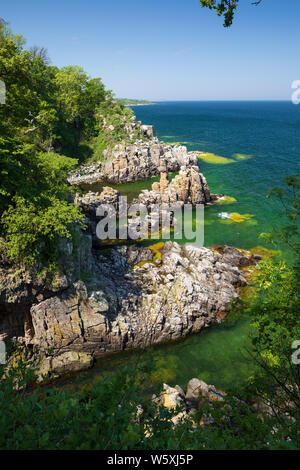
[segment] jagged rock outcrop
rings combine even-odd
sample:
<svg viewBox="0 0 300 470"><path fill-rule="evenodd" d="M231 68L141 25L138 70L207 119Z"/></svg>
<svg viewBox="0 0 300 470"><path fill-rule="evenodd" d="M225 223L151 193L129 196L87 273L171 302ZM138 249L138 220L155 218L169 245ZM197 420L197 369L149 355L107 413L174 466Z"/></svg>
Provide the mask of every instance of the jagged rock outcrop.
<svg viewBox="0 0 300 470"><path fill-rule="evenodd" d="M98 245L99 241L96 234L96 228L99 221L99 217L97 215L97 210L101 204L102 205L108 208L112 207L115 211L116 214L118 214L119 208L119 202L120 192L110 187L104 187L102 193L97 193L89 192L82 195L76 194L74 198L74 203L80 206L85 216L85 224L87 232L92 235L94 245Z"/></svg>
<svg viewBox="0 0 300 470"><path fill-rule="evenodd" d="M199 173L198 168L194 166L188 167L181 167L179 174L169 181L166 162L164 160L160 167L160 182L153 183L152 190L142 190L138 197L132 201L127 208L128 209L133 205L142 205L147 208L149 214L146 218L145 223L145 233L152 228L155 232L159 232L164 215L169 208L171 226L174 227L174 218L171 212L172 207L176 206L178 210L185 204L190 204L194 207L200 204L208 204L217 199L220 195L215 195L210 193L205 177ZM102 193L97 193L89 192L83 195L76 194L74 200L76 204L79 204L86 217L86 225L92 236L96 246L99 242L96 235L96 227L100 217L97 217L97 208L101 205L105 205L112 216L120 214L120 192L110 187L104 187ZM135 217L132 222L137 225L137 217ZM139 223L143 223L142 218Z"/></svg>
<svg viewBox="0 0 300 470"><path fill-rule="evenodd" d="M162 251L162 258L159 264L152 263L153 254L150 250L139 247L123 247L110 250L107 255L97 252L95 255L93 271L96 276L91 283L77 282L59 296L52 297L32 307L30 312L35 333L33 340L43 344L44 348L53 347L64 351L70 349L89 352L96 354L146 346L151 344L177 339L217 321L228 308L231 300L237 297L235 287L246 284L245 279L236 266L222 263L222 256L207 249L198 249L191 246L181 247L175 243L167 242ZM149 259L150 263L139 263Z"/></svg>
<svg viewBox="0 0 300 470"><path fill-rule="evenodd" d="M226 393L219 390L213 385L209 385L197 378L192 378L187 385L186 394L180 386L171 387L167 384L163 384L163 390L157 398L155 395L151 398L157 403L171 409L180 406L187 410L198 409L200 400L204 398L212 402L215 401L225 401Z"/></svg>
<svg viewBox="0 0 300 470"><path fill-rule="evenodd" d="M198 204L207 204L213 201L215 197L211 195L205 178L199 171L198 166L182 166L178 174L170 182L169 180L166 166L166 162L162 162L160 169L160 182L153 183L152 190L143 190L134 203L140 203L146 205L147 207L156 204L166 204L170 205L176 203L191 204L195 206Z"/></svg>
<svg viewBox="0 0 300 470"><path fill-rule="evenodd" d="M152 250L135 245L123 246L105 251L91 250L91 236L82 235L79 252L69 242L66 248L65 262L67 274L63 275L47 290L34 279L21 274L16 281L13 275L2 274L0 286L0 339L17 336L28 345L38 345L45 351L52 349L50 360L54 356L59 371L72 370L72 363L68 363L73 357L75 371L80 367L79 353L87 353L83 361L85 365L95 356L131 348L138 348L181 338L192 332L198 332L204 327L219 321L227 311L232 299L237 298L236 288L247 283L238 266L241 258L247 255L229 247L225 248L223 255L205 248L199 248L190 245L180 246L176 243L167 242L160 251L160 255L155 257Z"/></svg>
<svg viewBox="0 0 300 470"><path fill-rule="evenodd" d="M74 203L80 205L83 212L87 218L94 219L96 218L96 214L97 208L101 205L112 205L118 212L118 206L119 202L120 192L110 187L104 187L101 193L95 192L89 192L82 195L76 194L74 198Z"/></svg>
<svg viewBox="0 0 300 470"><path fill-rule="evenodd" d="M97 182L124 183L147 179L160 174L159 168L164 160L168 172L177 172L183 166L197 166L197 156L191 152L187 152L187 148L183 146L172 146L160 141L156 138L144 141L142 140L138 141L134 144L122 144L116 145L112 151L105 151L105 156L106 162L100 162L87 166L81 167L69 176L68 181L71 185L91 184Z"/></svg>
<svg viewBox="0 0 300 470"><path fill-rule="evenodd" d="M143 132L145 137L151 139L156 137L155 129L153 125L141 125L141 128Z"/></svg>

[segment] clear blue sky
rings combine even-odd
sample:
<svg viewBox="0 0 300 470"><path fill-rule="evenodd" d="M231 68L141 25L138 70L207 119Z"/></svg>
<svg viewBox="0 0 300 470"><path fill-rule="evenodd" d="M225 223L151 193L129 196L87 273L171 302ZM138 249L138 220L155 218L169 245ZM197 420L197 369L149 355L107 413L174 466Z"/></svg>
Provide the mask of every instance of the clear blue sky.
<svg viewBox="0 0 300 470"><path fill-rule="evenodd" d="M12 0L2 3L0 16L9 22L14 32L23 34L27 39L27 46L37 45L46 47L53 64L59 66L74 64L80 65L93 77L101 77L108 88L113 90L120 97L160 100L247 99L290 99L292 81L300 78L300 0L266 0L258 7L251 5L252 0L240 0L240 7L233 26L229 30L222 27L222 19L208 10L200 8L199 0L27 0Z"/></svg>

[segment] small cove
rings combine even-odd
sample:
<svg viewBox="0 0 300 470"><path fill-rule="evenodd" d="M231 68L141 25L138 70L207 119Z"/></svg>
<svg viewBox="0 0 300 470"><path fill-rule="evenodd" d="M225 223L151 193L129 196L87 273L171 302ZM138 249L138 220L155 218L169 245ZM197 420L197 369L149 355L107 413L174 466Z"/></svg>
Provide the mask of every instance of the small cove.
<svg viewBox="0 0 300 470"><path fill-rule="evenodd" d="M154 124L159 138L168 142L182 142L191 150L206 151L224 158L215 163L213 158L207 161L199 159L200 170L206 176L211 191L215 193L223 193L233 198L205 208L205 246L225 244L245 249L252 249L261 245L271 248L260 237L261 232L269 232L281 224L280 209L276 201L265 197L273 186L281 186L283 177L300 172L300 162L298 152L300 145L300 112L288 102L185 102L173 103L159 103L154 106L133 108L138 120L142 120L146 124ZM225 390L237 388L249 378L254 370L254 365L247 359L245 351L250 331L250 318L233 318L229 317L224 323L204 330L200 334L188 337L178 342L154 347L153 352L156 368L151 380L155 391L164 382L173 385L178 384L183 387L194 376ZM91 383L104 374L110 373L127 364L135 363L138 352L128 351L98 359L94 368L78 375L83 383ZM157 177L149 180L121 185L112 185L106 184L101 186L112 186L128 197L129 203L143 189L150 189ZM94 191L102 190L100 185L93 185L90 189ZM75 378L66 380L65 384L75 384ZM238 214L231 218L220 216L223 214ZM288 257L288 252L284 246L280 248Z"/></svg>

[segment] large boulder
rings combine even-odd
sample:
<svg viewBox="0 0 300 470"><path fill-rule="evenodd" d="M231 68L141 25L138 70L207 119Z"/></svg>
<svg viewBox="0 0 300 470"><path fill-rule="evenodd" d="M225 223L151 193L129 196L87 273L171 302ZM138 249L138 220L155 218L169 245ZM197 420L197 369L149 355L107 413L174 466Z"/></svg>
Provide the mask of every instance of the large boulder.
<svg viewBox="0 0 300 470"><path fill-rule="evenodd" d="M143 132L144 136L150 139L156 137L155 129L153 125L142 125L141 128Z"/></svg>
<svg viewBox="0 0 300 470"><path fill-rule="evenodd" d="M171 411L178 409L180 409L179 413L172 417L171 420L175 426L180 423L191 417L195 427L194 414L204 402L208 405L199 424L202 426L210 426L215 424L215 422L208 411L213 401L218 401L222 402L225 400L226 394L215 387L215 386L206 384L205 382L197 378L193 378L188 382L186 394L180 386L171 387L167 384L163 384L163 389L159 396L153 395L152 398L153 403L159 407L164 407Z"/></svg>

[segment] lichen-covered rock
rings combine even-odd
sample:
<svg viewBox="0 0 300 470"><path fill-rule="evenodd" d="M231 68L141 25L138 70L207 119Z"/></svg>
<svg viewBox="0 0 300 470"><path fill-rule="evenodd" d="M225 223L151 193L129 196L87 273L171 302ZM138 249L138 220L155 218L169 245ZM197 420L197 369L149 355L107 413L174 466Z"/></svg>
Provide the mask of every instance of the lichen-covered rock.
<svg viewBox="0 0 300 470"><path fill-rule="evenodd" d="M218 390L212 385L208 385L204 382L196 378L192 378L189 382L187 386L187 391L185 396L186 404L189 409L198 409L199 400L204 397L211 401L224 401L226 394Z"/></svg>
<svg viewBox="0 0 300 470"><path fill-rule="evenodd" d="M48 378L54 378L56 374L57 376L72 372L76 372L91 368L93 364L93 359L92 355L84 352L68 351L63 353L56 356L51 357L51 356L43 358L39 366L38 375L38 380L42 381Z"/></svg>
<svg viewBox="0 0 300 470"><path fill-rule="evenodd" d="M232 299L238 297L235 287L247 284L244 277L232 260L232 264L226 263L221 255L204 248L200 249L192 246L181 246L172 242L167 242L162 249L160 264L153 263L153 251L138 246L130 247L125 246L110 250L106 253L94 252L94 278L89 282L78 281L74 283L65 291L35 304L30 309L33 335L30 342L60 351L84 351L95 355L99 355L128 348L139 348L180 338L192 332L198 332L204 327L219 321L228 308Z"/></svg>
<svg viewBox="0 0 300 470"><path fill-rule="evenodd" d="M48 358L49 348L54 359L49 365L65 372L69 358L73 369L81 366L78 358L74 360L74 354L88 353L92 357L131 348L139 348L178 339L220 321L226 313L232 300L238 297L236 288L247 284L240 267L242 258L249 258L251 253L223 247L223 253L189 245L181 246L174 242L168 242L154 249L145 248L139 245L122 246L107 250L92 250L92 237L79 232L78 247L65 245L64 261L66 269L47 286L46 281L23 272L17 274L5 269L0 278L0 339L19 337L27 346L38 345ZM60 356L71 352L72 358L68 355Z"/></svg>
<svg viewBox="0 0 300 470"><path fill-rule="evenodd" d="M159 407L164 407L171 411L176 409L180 409L180 412L171 418L171 420L175 426L189 418L193 418L195 413L204 402L208 405L206 412L199 423L202 426L207 426L214 425L215 422L207 411L210 405L214 401L224 401L227 394L219 390L214 385L209 385L197 378L193 378L188 382L186 395L180 386L171 387L167 384L163 384L163 389L159 396L153 395L152 398L153 403ZM194 427L196 424L193 419Z"/></svg>
<svg viewBox="0 0 300 470"><path fill-rule="evenodd" d="M184 397L184 393L176 388L171 387L166 384L163 384L163 391L160 397L162 405L169 409L175 409L178 407L185 407Z"/></svg>
<svg viewBox="0 0 300 470"><path fill-rule="evenodd" d="M132 202L146 205L148 207L157 204L161 205L164 204L171 205L179 202L183 204L190 204L194 206L198 204L207 204L211 202L212 198L205 178L199 171L198 166L189 166L191 167L182 166L178 174L170 182L169 180L165 165L160 167L160 182L153 183L152 190L143 190L136 200Z"/></svg>

